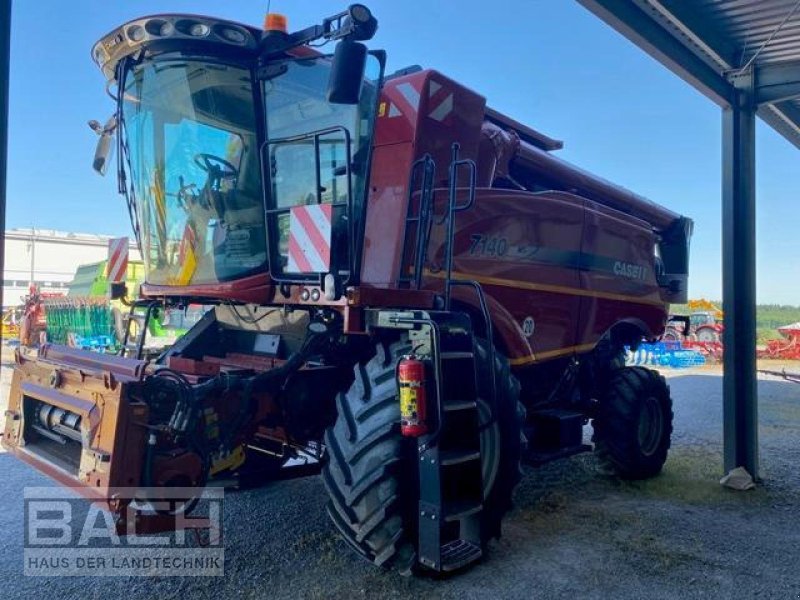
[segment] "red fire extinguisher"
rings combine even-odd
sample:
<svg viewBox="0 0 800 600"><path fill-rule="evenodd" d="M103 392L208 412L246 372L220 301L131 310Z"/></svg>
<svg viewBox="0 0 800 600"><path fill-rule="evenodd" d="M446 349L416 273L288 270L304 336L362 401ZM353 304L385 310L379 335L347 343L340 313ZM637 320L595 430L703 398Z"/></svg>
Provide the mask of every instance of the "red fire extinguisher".
<svg viewBox="0 0 800 600"><path fill-rule="evenodd" d="M427 402L427 397L425 381L425 363L413 355L402 357L398 366L398 380L400 396L401 432L403 436L418 437L427 433L428 427L426 422Z"/></svg>

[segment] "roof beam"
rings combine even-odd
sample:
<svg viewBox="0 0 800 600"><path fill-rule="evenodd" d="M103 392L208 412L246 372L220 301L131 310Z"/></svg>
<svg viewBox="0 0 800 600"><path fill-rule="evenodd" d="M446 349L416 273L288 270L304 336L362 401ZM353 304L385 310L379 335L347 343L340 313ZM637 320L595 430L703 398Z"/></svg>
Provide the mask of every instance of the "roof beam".
<svg viewBox="0 0 800 600"><path fill-rule="evenodd" d="M683 35L722 70L727 70L740 63L741 51L717 31L703 16L694 3L683 0L635 0L640 4L644 2L664 15L665 19Z"/></svg>
<svg viewBox="0 0 800 600"><path fill-rule="evenodd" d="M800 109L788 103L783 103L775 105L767 104L758 107L757 113L760 118L774 129L797 148L800 149Z"/></svg>
<svg viewBox="0 0 800 600"><path fill-rule="evenodd" d="M733 94L733 89L729 82L718 72L677 39L666 29L643 10L628 0L576 0L583 6L701 92L721 107L728 107Z"/></svg>
<svg viewBox="0 0 800 600"><path fill-rule="evenodd" d="M781 63L761 66L756 68L756 76L755 99L757 104L776 103L800 97L800 61Z"/></svg>

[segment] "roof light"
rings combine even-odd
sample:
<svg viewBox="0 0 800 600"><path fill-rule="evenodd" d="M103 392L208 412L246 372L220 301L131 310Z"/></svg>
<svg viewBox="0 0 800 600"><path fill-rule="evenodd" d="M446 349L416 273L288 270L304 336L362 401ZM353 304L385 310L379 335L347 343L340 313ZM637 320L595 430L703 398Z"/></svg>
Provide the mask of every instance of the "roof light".
<svg viewBox="0 0 800 600"><path fill-rule="evenodd" d="M229 27L223 27L220 32L221 36L227 40L234 43L239 44L244 44L247 40L247 35L243 32L237 28Z"/></svg>
<svg viewBox="0 0 800 600"><path fill-rule="evenodd" d="M268 32L272 32L276 31L284 33L288 33L288 22L286 16L278 13L267 13L265 17L263 29Z"/></svg>
<svg viewBox="0 0 800 600"><path fill-rule="evenodd" d="M202 37L207 36L210 32L210 27L203 23L194 23L189 29L190 35L197 37Z"/></svg>
<svg viewBox="0 0 800 600"><path fill-rule="evenodd" d="M143 40L145 36L145 32L144 28L139 25L132 25L127 31L128 36L131 41L136 42Z"/></svg>

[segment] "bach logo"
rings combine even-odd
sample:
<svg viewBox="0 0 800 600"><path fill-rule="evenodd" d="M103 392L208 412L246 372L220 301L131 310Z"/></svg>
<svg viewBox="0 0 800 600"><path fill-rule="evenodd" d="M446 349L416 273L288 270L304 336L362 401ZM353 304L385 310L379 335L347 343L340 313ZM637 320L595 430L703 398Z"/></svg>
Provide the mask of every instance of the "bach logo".
<svg viewBox="0 0 800 600"><path fill-rule="evenodd" d="M107 502L89 501L74 494L68 489L46 488L26 488L24 494L25 536L23 558L25 576L222 576L224 572L224 551L222 541L223 489L174 488L166 489L116 489L111 503L123 507L115 518L109 510Z"/></svg>

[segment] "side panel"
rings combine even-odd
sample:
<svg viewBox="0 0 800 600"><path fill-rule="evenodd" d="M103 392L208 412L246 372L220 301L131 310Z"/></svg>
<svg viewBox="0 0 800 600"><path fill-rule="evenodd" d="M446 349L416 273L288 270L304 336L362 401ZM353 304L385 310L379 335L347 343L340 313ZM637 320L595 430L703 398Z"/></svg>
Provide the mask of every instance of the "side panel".
<svg viewBox="0 0 800 600"><path fill-rule="evenodd" d="M599 204L587 201L586 217L583 239L584 264L580 274L581 286L586 292L582 299L579 338L579 344L595 344L608 329L621 320L635 320L652 336L660 335L663 331L668 307L661 298L654 267L656 238L651 228L644 222Z"/></svg>
<svg viewBox="0 0 800 600"><path fill-rule="evenodd" d="M513 364L521 365L574 352L581 298L579 270L584 207L582 199L568 194L554 193L536 194L516 191L479 189L473 209L458 214L455 241L454 279L475 279L481 283L489 299L495 330ZM434 225L429 255L428 286L440 285L443 278L445 225ZM455 297L468 303L475 303L474 292L460 289ZM444 201L446 189L437 192L437 205Z"/></svg>
<svg viewBox="0 0 800 600"><path fill-rule="evenodd" d="M367 210L361 283L366 286L395 287L398 281L408 201L409 178L412 162L427 153L431 155L437 166L435 181L437 185L447 185L452 143L459 142L461 158L476 158L486 99L435 71L426 70L386 81L378 107Z"/></svg>

